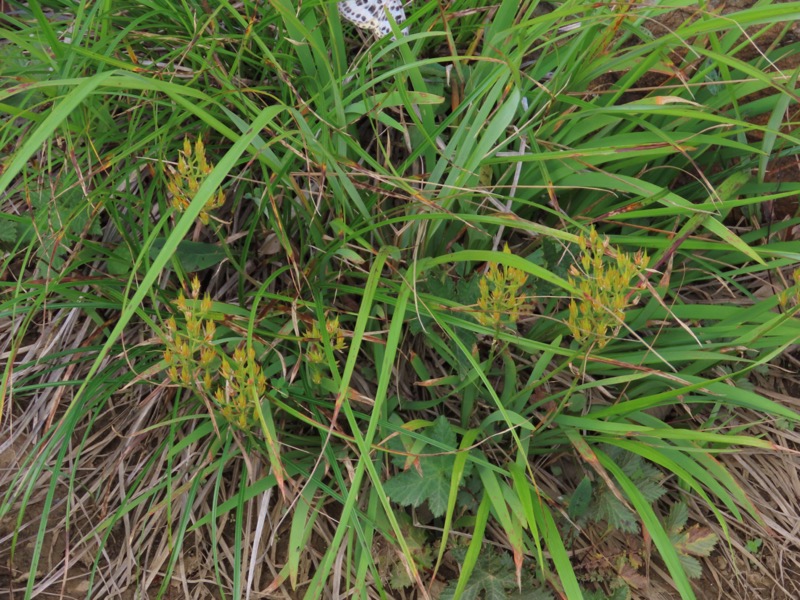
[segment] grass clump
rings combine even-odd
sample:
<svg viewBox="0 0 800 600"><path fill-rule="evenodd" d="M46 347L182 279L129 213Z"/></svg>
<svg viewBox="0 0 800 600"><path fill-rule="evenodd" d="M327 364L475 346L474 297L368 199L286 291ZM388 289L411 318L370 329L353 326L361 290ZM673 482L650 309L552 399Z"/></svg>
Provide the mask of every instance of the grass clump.
<svg viewBox="0 0 800 600"><path fill-rule="evenodd" d="M775 177L797 154L794 4L766 2L728 13L667 3L615 5L455 2L407 6L409 34L374 39L341 22L334 3L270 0L267 5L47 2L9 3L0 28L0 241L4 250L0 296L4 369L0 410L15 465L3 474L0 520L10 533L9 565L35 575L11 583L23 598L45 591L79 562L88 587L69 591L84 596L209 594L238 599L257 592L283 597L486 597L647 598L664 589L683 598L696 598L707 557L763 538L766 506L735 465L789 446L798 415L792 406L794 349L799 338L796 179ZM798 543L785 515L768 515L790 546ZM727 595L740 594L747 581L726 573Z"/></svg>

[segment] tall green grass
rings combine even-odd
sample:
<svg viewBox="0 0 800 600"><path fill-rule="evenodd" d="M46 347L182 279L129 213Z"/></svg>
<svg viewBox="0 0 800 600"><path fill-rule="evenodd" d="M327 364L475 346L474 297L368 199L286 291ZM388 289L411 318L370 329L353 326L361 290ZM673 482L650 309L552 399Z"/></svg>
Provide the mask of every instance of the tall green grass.
<svg viewBox="0 0 800 600"><path fill-rule="evenodd" d="M792 123L798 73L783 65L800 50L786 35L800 3L762 4L724 15L684 2L617 6L567 2L545 13L529 2L422 4L408 8L409 36L374 41L340 22L334 2L170 3L33 2L16 8L0 27L0 169L4 362L0 413L26 461L7 481L0 514L16 523L11 553L35 529L31 572L41 563L51 513L58 507L93 566L89 595L108 596L116 585L132 585L165 595L177 566L190 550L206 559L219 594L237 599L256 589L311 599L353 589L358 596L392 597L403 584L425 597L438 573L456 598L491 592L476 576L490 572L487 541L512 558L501 594L520 587L571 599L614 593L620 582L602 572L588 585L573 549L590 540L600 501L613 504L608 528L646 533L681 597L694 598L678 527L670 528L669 507L688 495L705 504L726 533L730 520L760 515L717 456L740 447L775 448L750 430L756 418L794 425L798 415L748 386L750 373L780 368L783 354L799 339L796 216L774 223L769 209L797 195L798 183L770 181L770 167L799 150ZM581 288L601 267L580 261L592 228L607 242L596 259L610 272L641 251L650 259L634 273L616 313L607 286L588 299ZM202 139L210 167L179 211L168 192L186 141ZM519 318L487 318L480 282L492 271L519 278ZM569 322L572 299L595 307L590 320L613 316L605 333ZM651 495L637 483L645 464L669 475ZM204 225L206 206L221 189L227 202ZM685 7L685 21L669 29L657 19ZM175 372L181 339L197 344ZM214 327L206 340L188 324ZM38 523L26 528L35 501ZM239 401L243 422L229 417ZM38 589L30 577L25 598Z"/></svg>

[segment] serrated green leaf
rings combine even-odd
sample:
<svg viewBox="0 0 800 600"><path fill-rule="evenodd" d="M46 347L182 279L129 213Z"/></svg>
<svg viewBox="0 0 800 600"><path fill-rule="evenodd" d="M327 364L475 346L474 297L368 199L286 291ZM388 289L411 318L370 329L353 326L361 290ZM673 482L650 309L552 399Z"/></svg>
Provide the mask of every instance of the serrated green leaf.
<svg viewBox="0 0 800 600"><path fill-rule="evenodd" d="M688 508L686 503L682 501L673 504L667 517L665 520L665 529L672 535L677 535L685 526L688 519Z"/></svg>
<svg viewBox="0 0 800 600"><path fill-rule="evenodd" d="M658 469L638 455L615 447L603 446L605 450L618 466L631 480L636 486L639 493L651 504L663 495L666 491L662 484L663 474ZM593 505L589 510L593 521L606 521L612 529L617 529L626 533L635 533L639 531L638 519L623 503L618 500L604 484Z"/></svg>
<svg viewBox="0 0 800 600"><path fill-rule="evenodd" d="M651 503L657 500L666 493L666 490L660 482L661 476L659 480L647 479L638 482L638 487L643 496Z"/></svg>
<svg viewBox="0 0 800 600"><path fill-rule="evenodd" d="M384 489L391 500L402 506L409 506L418 507L427 500L431 511L437 517L443 515L446 510L449 487L449 475L447 465L439 463L435 464L431 461L427 461L422 476L413 468L397 475L386 482Z"/></svg>
<svg viewBox="0 0 800 600"><path fill-rule="evenodd" d="M693 525L678 537L675 543L676 549L682 554L706 557L710 555L718 541L718 537L710 529L702 527L698 525Z"/></svg>
<svg viewBox="0 0 800 600"><path fill-rule="evenodd" d="M3 219L0 219L0 243L8 244L12 244L17 241L17 224L11 221Z"/></svg>
<svg viewBox="0 0 800 600"><path fill-rule="evenodd" d="M613 592L607 598L607 600L630 600L631 596L630 589L627 585L623 584L613 590Z"/></svg>
<svg viewBox="0 0 800 600"><path fill-rule="evenodd" d="M697 579L702 576L702 566L698 560L692 556L681 554L679 556L680 562L687 576L692 579Z"/></svg>
<svg viewBox="0 0 800 600"><path fill-rule="evenodd" d="M607 596L600 590L583 590L584 600L607 600Z"/></svg>
<svg viewBox="0 0 800 600"><path fill-rule="evenodd" d="M391 500L402 506L418 507L426 500L433 515L440 518L446 511L455 459L455 455L442 453L440 447L428 445L423 450L435 455L419 457L419 469L413 467L389 479L383 488ZM428 431L431 439L455 449L457 440L452 427L445 417L438 417Z"/></svg>
<svg viewBox="0 0 800 600"><path fill-rule="evenodd" d="M484 596L485 600L507 600L507 587L503 585L503 583L496 578L492 578L487 580L484 586Z"/></svg>
<svg viewBox="0 0 800 600"><path fill-rule="evenodd" d="M511 590L516 589L516 579L513 560L506 554L498 554L492 547L488 547L481 551L481 555L473 570L469 580L460 595L459 599L469 598L489 600L505 600L509 598ZM450 598L453 599L456 588L455 582L451 582L440 597L443 600ZM454 557L461 563L464 559L464 553L454 553Z"/></svg>
<svg viewBox="0 0 800 600"><path fill-rule="evenodd" d="M639 532L639 528L638 523L633 513L624 506L607 488L598 498L595 510L592 517L596 521L606 521L611 528L619 530L626 533L634 534Z"/></svg>
<svg viewBox="0 0 800 600"><path fill-rule="evenodd" d="M543 587L535 586L537 587L523 585L522 591L516 590L510 595L506 595L509 600L553 600L553 594L548 590Z"/></svg>
<svg viewBox="0 0 800 600"><path fill-rule="evenodd" d="M411 517L403 512L397 512L396 518L415 563L419 567L429 569L433 563L433 548L428 542L426 530L415 526ZM388 583L391 588L398 590L411 586L415 583L408 570L404 561L398 561L395 548L388 544L381 547L377 554L377 562L383 566L383 570L389 572ZM382 514L379 519L381 527L388 527L388 519Z"/></svg>

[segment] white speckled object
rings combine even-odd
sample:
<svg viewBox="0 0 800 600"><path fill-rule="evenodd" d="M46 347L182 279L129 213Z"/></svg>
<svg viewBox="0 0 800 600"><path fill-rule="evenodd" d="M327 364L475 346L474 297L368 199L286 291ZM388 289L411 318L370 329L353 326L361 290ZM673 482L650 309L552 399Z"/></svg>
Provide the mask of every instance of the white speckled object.
<svg viewBox="0 0 800 600"><path fill-rule="evenodd" d="M406 18L402 0L345 0L338 3L338 8L342 17L359 27L372 31L375 36L379 38L391 33L391 27L386 11L390 14L398 24L403 22ZM403 34L408 34L408 28L402 30Z"/></svg>

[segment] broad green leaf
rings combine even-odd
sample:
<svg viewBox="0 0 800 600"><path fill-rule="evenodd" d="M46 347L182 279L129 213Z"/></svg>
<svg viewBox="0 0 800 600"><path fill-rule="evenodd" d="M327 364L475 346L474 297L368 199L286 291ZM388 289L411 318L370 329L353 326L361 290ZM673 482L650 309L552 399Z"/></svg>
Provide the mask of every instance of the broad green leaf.
<svg viewBox="0 0 800 600"><path fill-rule="evenodd" d="M185 271L189 273L197 272L219 264L227 258L223 249L217 245L183 240L178 245L175 251L175 256ZM135 259L127 245L119 245L111 254L108 259L108 272L113 275L129 275ZM150 256L151 260L156 257L166 242L166 238L156 238L150 246Z"/></svg>
<svg viewBox="0 0 800 600"><path fill-rule="evenodd" d="M676 549L683 554L705 557L709 556L714 549L718 541L718 536L709 529L698 525L693 525L677 537L674 541Z"/></svg>
<svg viewBox="0 0 800 600"><path fill-rule="evenodd" d="M571 496L567 510L571 519L578 519L586 515L588 509L592 498L592 484L590 479L585 475Z"/></svg>
<svg viewBox="0 0 800 600"><path fill-rule="evenodd" d="M431 511L436 517L444 515L448 505L452 475L455 461L456 435L447 419L443 416L436 419L427 432L431 439L454 449L452 454L444 453L436 446L427 445L415 465L385 482L384 489L391 499L400 505L417 507L427 501ZM435 454L427 456L423 453Z"/></svg>

